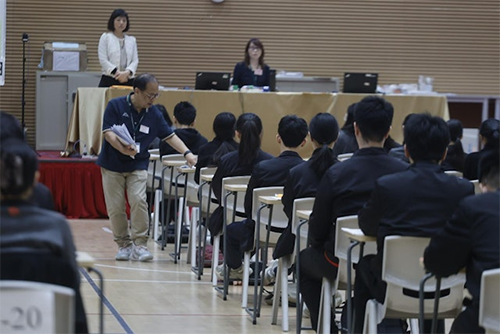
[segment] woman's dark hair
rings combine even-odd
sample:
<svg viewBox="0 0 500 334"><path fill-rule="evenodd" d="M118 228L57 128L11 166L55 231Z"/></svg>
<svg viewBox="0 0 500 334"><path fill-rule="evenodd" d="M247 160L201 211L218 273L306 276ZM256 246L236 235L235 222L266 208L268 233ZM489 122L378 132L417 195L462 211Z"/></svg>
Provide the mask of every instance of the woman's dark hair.
<svg viewBox="0 0 500 334"><path fill-rule="evenodd" d="M236 130L241 134L240 140L238 156L239 156L239 165L247 165L251 163L255 159L260 148L261 143L262 123L260 118L256 114L252 113L242 113L238 118L236 125Z"/></svg>
<svg viewBox="0 0 500 334"><path fill-rule="evenodd" d="M353 126L354 120L354 112L356 104L355 102L348 107L346 115L347 115L344 125L342 126L342 130L343 130L349 133L354 134L354 124Z"/></svg>
<svg viewBox="0 0 500 334"><path fill-rule="evenodd" d="M170 127L174 124L173 123L171 119L165 106L161 104L155 104L156 108L160 111L163 117L167 123Z"/></svg>
<svg viewBox="0 0 500 334"><path fill-rule="evenodd" d="M265 51L262 42L257 38L251 38L247 43L245 49L245 54L244 61L247 66L250 65L250 57L248 53L249 48L252 43L257 47L261 49L262 51L261 55L259 58L259 64L263 69L264 67L264 61Z"/></svg>
<svg viewBox="0 0 500 334"><path fill-rule="evenodd" d="M26 191L34 186L35 173L38 169L38 160L34 151L25 142L19 139L13 138L2 142L0 153L1 157L0 162L0 188L2 196L16 197L24 194Z"/></svg>
<svg viewBox="0 0 500 334"><path fill-rule="evenodd" d="M215 118L213 124L213 130L217 138L223 142L219 147L214 153L212 159L213 163L217 164L221 157L227 153L235 150L235 145L230 144L234 141L236 117L232 113L228 112L220 112Z"/></svg>
<svg viewBox="0 0 500 334"><path fill-rule="evenodd" d="M482 122L479 130L479 134L486 140L485 148L499 148L500 144L500 138L499 127L500 121L494 118L490 118Z"/></svg>
<svg viewBox="0 0 500 334"><path fill-rule="evenodd" d="M447 125L449 130L450 136L450 142L454 142L458 140L460 141L460 139L463 135L463 125L461 121L457 119L451 119L447 121Z"/></svg>
<svg viewBox="0 0 500 334"><path fill-rule="evenodd" d="M443 164L444 165L448 164L452 168L459 171L463 171L465 157L466 155L463 149L463 146L460 139L463 135L463 125L461 121L457 119L451 119L447 121L447 124L450 136L450 145L448 146L448 150L447 155Z"/></svg>
<svg viewBox="0 0 500 334"><path fill-rule="evenodd" d="M329 147L338 137L339 129L338 123L333 115L326 113L319 113L311 119L309 126L310 137L317 142L322 147L319 147L311 158L311 166L313 170L318 177L322 176L328 168L334 164L335 160L333 152Z"/></svg>
<svg viewBox="0 0 500 334"><path fill-rule="evenodd" d="M130 21L127 12L124 11L126 10L120 9L115 9L112 13L108 21L108 30L113 32L115 30L114 25L114 20L118 17L124 17L127 19L127 23L126 27L123 31L123 32L127 32L128 31L130 26Z"/></svg>

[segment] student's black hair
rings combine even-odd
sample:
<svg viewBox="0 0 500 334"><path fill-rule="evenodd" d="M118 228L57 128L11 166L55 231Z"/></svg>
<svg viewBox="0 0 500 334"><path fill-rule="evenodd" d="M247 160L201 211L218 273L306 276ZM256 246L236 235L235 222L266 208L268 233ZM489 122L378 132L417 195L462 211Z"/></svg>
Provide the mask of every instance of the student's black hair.
<svg viewBox="0 0 500 334"><path fill-rule="evenodd" d="M147 86L147 84L151 82L158 83L158 81L154 75L148 73L144 73L139 75L134 79L133 88L137 88L141 91L142 91L146 90Z"/></svg>
<svg viewBox="0 0 500 334"><path fill-rule="evenodd" d="M379 142L383 141L390 129L392 122L394 111L392 104L377 96L367 96L356 104L354 114L356 124L360 130L362 136L365 141L370 141Z"/></svg>
<svg viewBox="0 0 500 334"><path fill-rule="evenodd" d="M460 141L460 139L463 135L463 125L461 121L457 119L451 119L447 121L447 125L449 130L450 136L450 140L451 142Z"/></svg>
<svg viewBox="0 0 500 334"><path fill-rule="evenodd" d="M24 132L20 123L15 116L2 111L0 113L0 137L2 142L9 138L16 138L21 140L25 140Z"/></svg>
<svg viewBox="0 0 500 334"><path fill-rule="evenodd" d="M481 156L478 167L478 178L479 182L494 189L500 189L500 181L499 160L500 158L498 150L493 150Z"/></svg>
<svg viewBox="0 0 500 334"><path fill-rule="evenodd" d="M334 116L328 113L319 113L310 120L309 129L311 139L316 141L322 147L316 148L317 152L311 158L311 166L315 174L320 178L328 168L334 164L335 160L332 149L328 148L332 143L337 140L339 132L339 126Z"/></svg>
<svg viewBox="0 0 500 334"><path fill-rule="evenodd" d="M163 104L155 104L156 108L160 111L163 117L169 126L172 126L173 124L173 123L168 112L166 108Z"/></svg>
<svg viewBox="0 0 500 334"><path fill-rule="evenodd" d="M499 129L500 121L497 119L491 118L482 122L479 130L479 134L486 140L485 148L494 148L498 149L500 145L500 136Z"/></svg>
<svg viewBox="0 0 500 334"><path fill-rule="evenodd" d="M222 156L234 150L235 150L235 146L230 144L233 142L235 134L235 128L236 118L233 113L227 112L222 112L217 114L214 120L213 125L213 130L217 138L223 142L219 147L214 153L212 157L213 162L216 166Z"/></svg>
<svg viewBox="0 0 500 334"><path fill-rule="evenodd" d="M308 128L307 123L304 119L299 117L295 115L287 115L282 117L279 123L278 128L278 133L285 147L296 148L303 142L306 137L308 133Z"/></svg>
<svg viewBox="0 0 500 334"><path fill-rule="evenodd" d="M130 21L127 13L125 10L118 8L120 9L115 9L110 16L108 22L108 30L113 32L115 30L114 25L114 20L118 17L124 17L127 19L127 23L126 27L123 31L123 32L127 32L129 30L130 26Z"/></svg>
<svg viewBox="0 0 500 334"><path fill-rule="evenodd" d="M404 137L406 147L413 161L426 161L437 162L441 160L450 142L450 138L448 128L445 121L441 118L436 116L432 116L426 112L422 114L416 114L410 118L404 128Z"/></svg>
<svg viewBox="0 0 500 334"><path fill-rule="evenodd" d="M35 173L38 169L38 159L36 153L23 140L16 138L11 138L3 141L0 150L0 191L3 196L16 197L21 195L34 186Z"/></svg>
<svg viewBox="0 0 500 334"><path fill-rule="evenodd" d="M356 104L355 102L348 107L346 115L347 116L344 124L341 129L352 134L354 134L354 124L353 126L354 120L354 112Z"/></svg>
<svg viewBox="0 0 500 334"><path fill-rule="evenodd" d="M239 165L247 165L251 163L255 159L260 148L261 143L262 123L260 118L256 114L252 113L242 113L238 118L236 124L236 130L241 134L239 148L238 152L239 160Z"/></svg>
<svg viewBox="0 0 500 334"><path fill-rule="evenodd" d="M196 117L196 109L190 102L184 101L180 101L174 108L174 116L180 124L185 125L190 125L195 121Z"/></svg>

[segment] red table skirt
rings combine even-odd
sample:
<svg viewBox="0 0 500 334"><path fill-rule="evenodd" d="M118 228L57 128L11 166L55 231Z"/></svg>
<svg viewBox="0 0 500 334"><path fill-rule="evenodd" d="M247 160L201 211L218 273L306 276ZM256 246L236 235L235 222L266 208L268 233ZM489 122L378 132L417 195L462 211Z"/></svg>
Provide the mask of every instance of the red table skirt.
<svg viewBox="0 0 500 334"><path fill-rule="evenodd" d="M102 185L100 167L96 165L94 161L84 162L46 162L40 161L40 182L44 184L51 190L53 197L56 210L62 213L68 218L107 218L107 214Z"/></svg>

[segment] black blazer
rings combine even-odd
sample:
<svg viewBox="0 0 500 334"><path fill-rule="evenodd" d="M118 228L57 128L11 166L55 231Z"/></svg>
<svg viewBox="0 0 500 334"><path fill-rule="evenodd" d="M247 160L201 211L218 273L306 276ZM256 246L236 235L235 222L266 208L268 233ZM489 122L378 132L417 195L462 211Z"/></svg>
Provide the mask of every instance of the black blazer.
<svg viewBox="0 0 500 334"><path fill-rule="evenodd" d="M247 218L252 219L253 190L260 187L281 186L285 185L286 180L290 170L290 169L305 162L296 152L290 151L283 151L278 157L268 160L262 161L255 165L251 176L245 196L245 211Z"/></svg>
<svg viewBox="0 0 500 334"><path fill-rule="evenodd" d="M467 180L448 175L442 170L440 165L428 162L417 162L405 171L382 177L376 181L376 184L369 200L358 213L359 226L366 235L377 236L377 254L372 263L372 268L376 273L381 274L384 237L390 235L396 235L426 237L431 237L441 230L446 222L452 215L461 200L467 196L475 194L473 185Z"/></svg>
<svg viewBox="0 0 500 334"><path fill-rule="evenodd" d="M271 159L274 157L272 155L263 151L259 149L256 158L249 164L243 165L239 163L239 158L238 151L234 151L227 154L222 157L218 164L216 173L214 175L212 182L212 189L216 197L221 204L222 196L222 179L226 177L251 175L253 171L254 166L259 162L265 160Z"/></svg>
<svg viewBox="0 0 500 334"><path fill-rule="evenodd" d="M323 175L317 176L312 167L312 158L316 155L319 150L318 149L313 152L311 159L291 169L287 178L284 188L282 200L283 205L283 209L288 218L288 223L287 227L280 236L277 242L273 255L274 258L278 258L293 253L294 244L295 236L294 238L295 231L292 231L293 206L294 200L298 198L315 197L319 183ZM333 162L338 164L338 159Z"/></svg>
<svg viewBox="0 0 500 334"><path fill-rule="evenodd" d="M200 147L207 143L209 141L205 137L200 134L196 129L192 128L180 128L174 130L175 133L195 155L198 154ZM173 148L165 141L160 141L160 156L171 154L175 154L179 153ZM181 153L185 152L180 152Z"/></svg>
<svg viewBox="0 0 500 334"><path fill-rule="evenodd" d="M336 158L339 154L349 153L352 153L358 150L358 144L355 136L353 132L347 130L341 129L337 140L333 148L333 153Z"/></svg>
<svg viewBox="0 0 500 334"><path fill-rule="evenodd" d="M332 166L325 174L319 184L313 209L309 223L308 241L313 247L324 248L327 253L333 259L335 236L335 228L334 223L338 217L357 214L359 210L368 199L375 185L375 181L381 176L402 171L408 168L408 164L389 156L383 148L370 147L357 150L350 159Z"/></svg>
<svg viewBox="0 0 500 334"><path fill-rule="evenodd" d="M478 175L479 161L483 156L488 154L494 150L494 148L486 147L481 150L482 151L474 152L469 154L465 157L464 164L463 177L470 180L474 180L478 179Z"/></svg>
<svg viewBox="0 0 500 334"><path fill-rule="evenodd" d="M450 221L446 223L444 229L437 235L433 237L424 254L424 262L427 269L439 276L445 277L456 273L465 266L466 270L466 286L473 297L473 306L479 308L480 285L482 272L489 269L500 268L500 190L497 191L468 197L462 200Z"/></svg>

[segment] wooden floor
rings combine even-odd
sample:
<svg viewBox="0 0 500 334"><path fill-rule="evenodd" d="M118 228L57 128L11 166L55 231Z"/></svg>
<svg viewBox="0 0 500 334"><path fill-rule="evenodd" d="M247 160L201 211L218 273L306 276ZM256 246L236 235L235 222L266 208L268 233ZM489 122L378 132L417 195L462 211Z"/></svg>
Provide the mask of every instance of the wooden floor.
<svg viewBox="0 0 500 334"><path fill-rule="evenodd" d="M271 307L263 303L261 315L256 325L252 324L251 318L241 306L241 286L230 286L228 299L224 301L219 293L215 291L210 282L210 268L206 268L200 282L191 270L191 265L186 264L186 252L184 248L180 263L175 264L169 255L174 249L170 243L164 251L150 239L148 247L154 256L153 262L119 261L113 260L118 249L112 238L109 220L69 220L77 250L88 253L95 258L95 267L104 274L104 294L105 298L104 329L105 333L281 333L281 312L276 326L271 324ZM90 333L99 332L99 299L97 293L99 286L97 275L83 271L81 289L87 314ZM295 333L295 308L290 308L290 332ZM309 325L309 319L305 319L305 324Z"/></svg>

